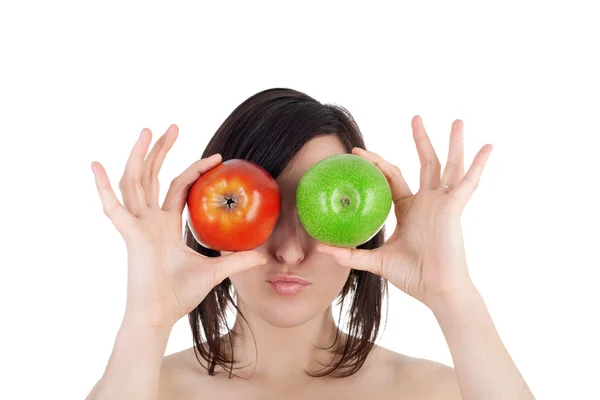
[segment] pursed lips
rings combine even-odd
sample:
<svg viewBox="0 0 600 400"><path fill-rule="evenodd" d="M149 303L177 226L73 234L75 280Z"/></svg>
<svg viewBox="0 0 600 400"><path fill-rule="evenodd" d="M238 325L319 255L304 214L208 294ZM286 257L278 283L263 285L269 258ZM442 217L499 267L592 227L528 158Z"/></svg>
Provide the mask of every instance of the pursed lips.
<svg viewBox="0 0 600 400"><path fill-rule="evenodd" d="M311 283L297 276L281 274L277 274L270 277L267 281L273 288L275 292L281 295L289 295L296 294L305 287L311 284Z"/></svg>

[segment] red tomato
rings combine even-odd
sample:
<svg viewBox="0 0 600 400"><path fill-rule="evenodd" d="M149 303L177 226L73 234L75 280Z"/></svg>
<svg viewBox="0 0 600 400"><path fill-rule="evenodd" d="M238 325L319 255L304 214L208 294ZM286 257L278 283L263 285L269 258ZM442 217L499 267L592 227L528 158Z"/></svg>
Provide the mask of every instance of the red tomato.
<svg viewBox="0 0 600 400"><path fill-rule="evenodd" d="M281 208L281 194L276 180L264 169L255 163L241 159L231 159L221 163L202 175L191 187L187 197L188 221L193 235L198 242L208 249L228 251L241 251L254 249L264 243L270 235L279 217Z"/></svg>

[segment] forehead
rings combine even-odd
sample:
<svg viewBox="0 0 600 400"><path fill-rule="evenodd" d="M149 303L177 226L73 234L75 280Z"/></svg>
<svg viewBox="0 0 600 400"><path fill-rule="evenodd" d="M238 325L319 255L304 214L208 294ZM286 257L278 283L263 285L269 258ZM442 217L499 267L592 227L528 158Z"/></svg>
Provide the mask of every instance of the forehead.
<svg viewBox="0 0 600 400"><path fill-rule="evenodd" d="M304 174L308 169L319 161L333 155L347 152L341 141L336 135L330 134L317 137L306 143L282 172L277 179L278 184L282 190L295 190L298 183Z"/></svg>

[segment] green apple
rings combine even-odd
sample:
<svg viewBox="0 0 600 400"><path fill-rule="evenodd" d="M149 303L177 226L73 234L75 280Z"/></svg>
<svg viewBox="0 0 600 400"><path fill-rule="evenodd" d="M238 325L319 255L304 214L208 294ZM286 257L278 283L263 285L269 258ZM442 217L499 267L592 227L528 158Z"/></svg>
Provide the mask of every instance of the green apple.
<svg viewBox="0 0 600 400"><path fill-rule="evenodd" d="M341 247L354 247L363 244L369 240L383 227L391 209L392 203L391 189L383 173L372 162L353 154L344 153L334 155L319 161L307 170L300 180L297 188L296 203L300 222L308 234L316 240L329 245Z"/></svg>

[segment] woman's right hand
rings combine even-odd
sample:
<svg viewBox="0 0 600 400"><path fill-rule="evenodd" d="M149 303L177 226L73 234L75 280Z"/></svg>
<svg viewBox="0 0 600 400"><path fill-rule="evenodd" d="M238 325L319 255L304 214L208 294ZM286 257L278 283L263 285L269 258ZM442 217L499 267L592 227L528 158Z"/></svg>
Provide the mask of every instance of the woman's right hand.
<svg viewBox="0 0 600 400"><path fill-rule="evenodd" d="M219 164L222 159L220 154L198 160L172 181L162 206L158 205L159 188L158 175L166 155L178 136L178 127L172 124L165 134L157 140L151 151L146 157L153 134L145 128L132 149L119 185L122 195L123 205L117 198L111 186L105 170L99 162L91 162L103 210L125 241L128 254L128 269L127 300L125 316L126 321L158 327L170 327L178 320L196 308L213 287L229 276L257 265L263 264L267 261L258 251L242 251L215 258L203 256L187 246L182 235L182 217L189 189L199 176Z"/></svg>

